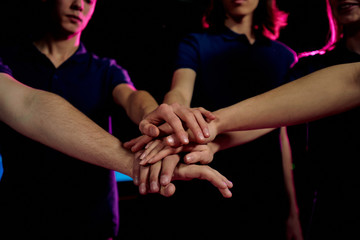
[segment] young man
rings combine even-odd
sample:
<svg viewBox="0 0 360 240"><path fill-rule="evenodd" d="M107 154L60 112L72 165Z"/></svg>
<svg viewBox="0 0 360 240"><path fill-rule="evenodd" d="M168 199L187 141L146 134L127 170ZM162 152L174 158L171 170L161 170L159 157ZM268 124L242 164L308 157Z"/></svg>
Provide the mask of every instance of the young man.
<svg viewBox="0 0 360 240"><path fill-rule="evenodd" d="M44 92L36 90L36 94L30 94L30 101L26 96L26 104L19 106L33 107L40 103L49 107L41 113L50 119L42 118L33 126L43 126L44 133L33 132L29 130L26 122L17 126L21 121L13 121L12 117L3 117L3 121L28 136L73 156L98 165L92 165L72 158L21 135L6 125L1 125L1 153L3 157L4 173L0 186L1 233L11 238L34 237L38 239L49 239L87 238L106 239L116 236L118 227L117 190L113 171L104 168L115 169L127 174L131 175L132 164L129 168L129 153L122 149L118 150L127 158L126 164L114 162L114 158L109 162L105 159L116 150L106 153L99 151L96 156L100 159L90 160L94 157L89 153L84 152L86 145L79 149L86 137L84 133L71 137L83 128L80 121L78 128L66 127L64 118L66 113L61 110L62 99L54 102L59 106L52 105L50 101L42 98ZM43 1L43 23L48 24L45 31L31 42L14 48L7 48L1 53L4 63L10 67L12 76L22 83L32 87L56 93L64 98L104 129L108 129L108 118L111 111L111 104L116 103L123 107L131 119L137 123L149 112L157 108L157 103L147 92L135 90L125 70L118 66L113 60L101 59L87 51L80 41L81 34L94 12L96 1L70 0L59 0L55 1ZM99 149L119 148L120 141L102 132L97 138L94 134L94 142L87 146L93 150ZM180 127L182 122L177 117L171 122L185 144L187 140L185 133ZM3 110L14 114L17 120L32 119L33 115L21 115L5 104ZM9 86L14 87L12 92L19 93L13 82L3 79L5 86L2 90L6 92ZM60 108L55 116L48 108ZM51 123L59 123L60 134ZM4 103L8 103L10 95L5 93ZM20 92L30 92L29 88L22 87ZM110 142L102 143L101 138L109 138ZM163 106L161 110L165 113L170 109ZM54 130L54 135L49 134L49 128ZM39 109L37 117L41 117ZM17 104L22 99L16 99ZM174 111L170 116L175 117ZM70 119L75 122L78 118ZM180 109L183 114L188 114ZM99 143L98 147L92 146Z"/></svg>

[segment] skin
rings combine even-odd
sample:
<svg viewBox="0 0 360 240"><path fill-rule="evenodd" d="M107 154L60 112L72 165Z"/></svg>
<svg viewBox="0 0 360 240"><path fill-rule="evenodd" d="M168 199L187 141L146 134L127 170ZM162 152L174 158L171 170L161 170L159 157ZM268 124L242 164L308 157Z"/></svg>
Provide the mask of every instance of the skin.
<svg viewBox="0 0 360 240"><path fill-rule="evenodd" d="M242 131L225 133L215 139L215 144L209 146L205 145L193 146L181 146L175 140L168 144L172 147L167 146L160 141L156 141L149 144L150 138L145 136L129 142L125 145L133 151L140 151L146 144L146 149L140 156L140 164L143 165L155 163L168 155L175 154L184 151L190 152L184 157L184 161L189 164L198 162L208 164L213 160L213 156L217 151L247 143L260 137L273 130L273 128L253 131ZM225 26L237 33L246 35L250 43L252 44L256 41L253 29L253 14L259 3L259 0L238 1L228 0L223 0L223 5L226 13ZM190 108L197 73L193 69L183 68L175 71L173 75L171 90L165 96L164 103L172 104L176 103ZM291 182L286 185L291 202L291 212L290 216L295 224L289 225L289 231L298 233L296 235L297 239L302 239L302 236L298 219L298 214L294 188L292 183L291 172L291 168L284 168L284 173L286 180ZM140 176L144 174L148 177L139 177L143 179L141 184L145 185L147 180L152 185L156 185L159 178L161 184L169 184L171 173L158 170L159 177L150 176L145 172L139 172ZM283 162L288 162L284 165L291 165L292 159L289 141L285 141L287 138L286 128L281 128L280 135L282 142L282 149L284 149L282 154ZM211 132L210 136L214 136ZM171 138L166 139L171 141ZM291 230L293 228L298 230Z"/></svg>
<svg viewBox="0 0 360 240"><path fill-rule="evenodd" d="M74 157L96 165L115 170L133 177L134 161L134 155L122 147L118 139L112 136L81 114L62 98L56 95L24 86L7 74L0 74L1 80L1 120L8 124L13 128L26 136L38 141ZM52 16L53 26L46 35L34 43L38 50L48 57L55 67L58 67L74 54L79 46L81 34L91 18L95 8L96 0L89 1L79 0L57 0L50 3L54 5ZM183 128L181 120L177 116L182 115L186 120L188 125L193 126L194 132L203 130L195 123L196 119L194 112L198 115L197 110L192 110L165 105L160 108L150 94L144 91L138 91L128 84L119 84L113 91L114 101L123 107L134 122L139 123L148 114L155 109L162 110L161 113L167 115L161 118L161 122L166 122L184 143L188 142L187 134ZM206 168L190 168L178 165L179 172L173 178L189 180L194 177L210 180L223 190L224 177L219 175L213 176L214 169ZM173 183L159 189L161 194L168 196L172 195L175 190ZM145 129L153 129L152 125Z"/></svg>

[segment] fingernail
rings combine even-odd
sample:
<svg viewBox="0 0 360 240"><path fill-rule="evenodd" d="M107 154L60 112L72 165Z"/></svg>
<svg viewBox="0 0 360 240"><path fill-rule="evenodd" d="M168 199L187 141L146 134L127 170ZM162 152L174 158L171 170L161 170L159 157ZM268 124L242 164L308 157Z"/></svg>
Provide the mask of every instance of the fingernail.
<svg viewBox="0 0 360 240"><path fill-rule="evenodd" d="M152 192L158 192L159 189L158 186L157 182L151 182L150 187Z"/></svg>
<svg viewBox="0 0 360 240"><path fill-rule="evenodd" d="M205 128L204 131L205 138L206 136L207 138L210 137L210 133L208 128Z"/></svg>
<svg viewBox="0 0 360 240"><path fill-rule="evenodd" d="M167 139L167 141L170 145L174 145L174 140L172 136L169 136L165 139Z"/></svg>
<svg viewBox="0 0 360 240"><path fill-rule="evenodd" d="M156 127L152 127L151 129L150 127L150 133L152 137L156 137L157 133L156 129L154 128Z"/></svg>
<svg viewBox="0 0 360 240"><path fill-rule="evenodd" d="M139 182L139 178L138 177L134 177L133 179L134 185L138 186Z"/></svg>
<svg viewBox="0 0 360 240"><path fill-rule="evenodd" d="M145 183L141 183L139 187L140 194L145 195L146 193L146 187Z"/></svg>
<svg viewBox="0 0 360 240"><path fill-rule="evenodd" d="M186 137L184 137L183 140L184 143L187 144L189 143L189 139Z"/></svg>
<svg viewBox="0 0 360 240"><path fill-rule="evenodd" d="M185 159L186 163L191 163L192 161L192 157L190 156L186 156Z"/></svg>
<svg viewBox="0 0 360 240"><path fill-rule="evenodd" d="M201 140L203 141L205 139L203 134L201 133L199 133L198 136L200 139Z"/></svg>
<svg viewBox="0 0 360 240"><path fill-rule="evenodd" d="M169 177L167 175L163 175L160 177L160 181L161 185L163 185L164 186L169 184L170 182Z"/></svg>
<svg viewBox="0 0 360 240"><path fill-rule="evenodd" d="M141 153L140 160L142 160L146 157L146 153L144 152L142 155Z"/></svg>

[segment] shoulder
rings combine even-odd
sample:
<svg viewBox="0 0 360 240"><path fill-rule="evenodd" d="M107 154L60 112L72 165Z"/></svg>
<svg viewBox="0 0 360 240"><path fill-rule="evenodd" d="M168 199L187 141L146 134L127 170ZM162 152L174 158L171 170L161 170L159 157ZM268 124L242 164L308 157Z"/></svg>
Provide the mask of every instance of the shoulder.
<svg viewBox="0 0 360 240"><path fill-rule="evenodd" d="M119 83L127 83L133 85L131 81L130 77L126 69L119 65L115 59L106 57L100 57L94 53L87 53L87 56L90 60L91 66L91 70L92 72L101 73L108 79L111 81L115 81Z"/></svg>
<svg viewBox="0 0 360 240"><path fill-rule="evenodd" d="M271 44L271 46L277 50L279 52L280 52L285 55L289 56L291 58L297 59L297 55L296 52L284 43L276 40L270 40Z"/></svg>
<svg viewBox="0 0 360 240"><path fill-rule="evenodd" d="M298 62L298 58L296 52L284 43L276 40L269 40L270 42L270 48L271 50L276 56L279 60L287 62L290 67L292 67Z"/></svg>

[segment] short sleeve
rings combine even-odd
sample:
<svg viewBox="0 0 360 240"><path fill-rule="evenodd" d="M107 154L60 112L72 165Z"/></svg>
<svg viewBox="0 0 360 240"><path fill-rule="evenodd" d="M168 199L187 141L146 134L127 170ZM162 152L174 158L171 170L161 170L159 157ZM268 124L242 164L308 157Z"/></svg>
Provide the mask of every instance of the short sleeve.
<svg viewBox="0 0 360 240"><path fill-rule="evenodd" d="M117 85L125 83L126 84L128 84L135 88L133 84L127 71L116 63L116 61L112 59L113 60L109 60L109 75L111 83L111 88L114 89Z"/></svg>
<svg viewBox="0 0 360 240"><path fill-rule="evenodd" d="M180 43L178 47L178 51L175 63L175 70L182 68L188 68L192 69L196 72L197 72L199 68L200 57L199 50L200 52L198 39L197 39L195 34L191 34L184 38Z"/></svg>

